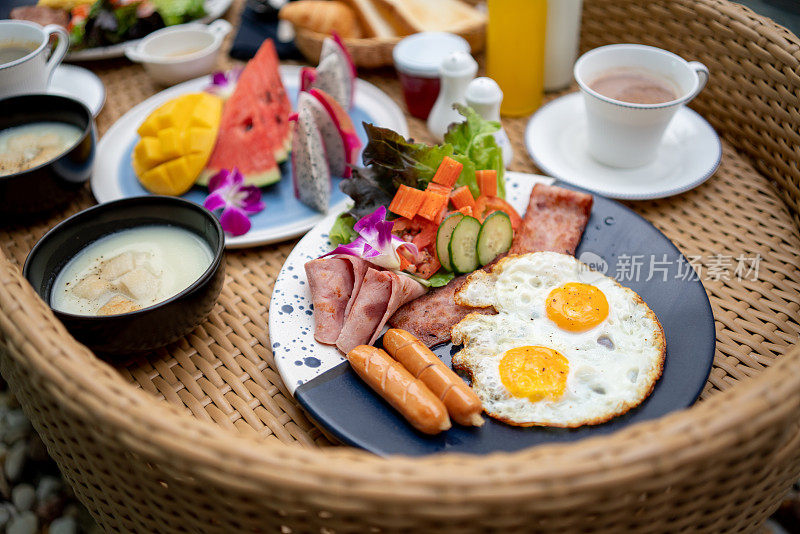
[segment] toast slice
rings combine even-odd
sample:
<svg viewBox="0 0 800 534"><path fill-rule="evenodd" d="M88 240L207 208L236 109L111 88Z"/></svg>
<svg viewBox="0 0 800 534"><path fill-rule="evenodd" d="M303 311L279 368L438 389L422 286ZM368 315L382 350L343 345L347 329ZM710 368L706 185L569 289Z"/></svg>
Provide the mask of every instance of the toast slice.
<svg viewBox="0 0 800 534"><path fill-rule="evenodd" d="M383 15L387 18L397 20L398 24L410 33L429 31L443 31L455 33L481 25L486 24L486 16L475 8L459 0L372 0L377 4L379 9L383 7L388 14Z"/></svg>
<svg viewBox="0 0 800 534"><path fill-rule="evenodd" d="M354 10L361 25L365 37L391 38L411 33L411 31L404 31L406 27L396 25L391 22L391 18L385 7L377 3L377 0L342 0Z"/></svg>

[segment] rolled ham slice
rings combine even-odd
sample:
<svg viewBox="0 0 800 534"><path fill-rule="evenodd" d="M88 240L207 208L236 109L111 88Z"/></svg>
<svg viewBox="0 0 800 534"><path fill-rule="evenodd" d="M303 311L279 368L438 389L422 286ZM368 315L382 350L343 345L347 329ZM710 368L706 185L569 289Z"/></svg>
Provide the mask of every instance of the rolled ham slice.
<svg viewBox="0 0 800 534"><path fill-rule="evenodd" d="M411 278L388 271L380 271L369 267L358 292L355 296L336 343L337 347L343 352L347 353L358 345L371 344L379 337L383 328L388 320L400 306L424 294L426 290L421 284Z"/></svg>
<svg viewBox="0 0 800 534"><path fill-rule="evenodd" d="M315 331L315 339L321 343L333 345L335 344L354 299L360 289L368 264L365 260L352 256L340 255L312 260L304 264L314 307Z"/></svg>
<svg viewBox="0 0 800 534"><path fill-rule="evenodd" d="M336 346L345 354L357 346L367 344L385 313L392 294L392 273L369 268L365 276L357 296L356 296L336 342Z"/></svg>

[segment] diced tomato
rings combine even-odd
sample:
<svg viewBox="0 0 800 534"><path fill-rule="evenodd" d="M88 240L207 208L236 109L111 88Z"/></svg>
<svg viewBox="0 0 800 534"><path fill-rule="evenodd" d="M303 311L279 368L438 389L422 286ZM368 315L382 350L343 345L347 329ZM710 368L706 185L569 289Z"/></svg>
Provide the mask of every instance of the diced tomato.
<svg viewBox="0 0 800 534"><path fill-rule="evenodd" d="M420 250L434 243L438 229L438 225L433 222L420 217L415 217L413 221L419 225L420 230L412 241Z"/></svg>
<svg viewBox="0 0 800 534"><path fill-rule="evenodd" d="M405 247L398 249L398 256L400 260L400 270L406 270L410 267L414 265L414 264L407 256L405 252Z"/></svg>
<svg viewBox="0 0 800 534"><path fill-rule="evenodd" d="M428 279L440 269L441 265L435 254L426 249L420 255L422 260L416 264L416 275L422 277L420 278Z"/></svg>
<svg viewBox="0 0 800 534"><path fill-rule="evenodd" d="M500 197L486 196L483 195L477 198L475 204L476 205L475 216L482 221L491 213L495 211L501 211L509 215L512 227L515 232L518 230L522 223L522 219L515 209L506 201Z"/></svg>
<svg viewBox="0 0 800 534"><path fill-rule="evenodd" d="M393 233L398 236L403 240L412 242L420 249L424 248L435 240L436 232L439 226L436 222L427 220L416 215L413 219L399 218L394 221Z"/></svg>

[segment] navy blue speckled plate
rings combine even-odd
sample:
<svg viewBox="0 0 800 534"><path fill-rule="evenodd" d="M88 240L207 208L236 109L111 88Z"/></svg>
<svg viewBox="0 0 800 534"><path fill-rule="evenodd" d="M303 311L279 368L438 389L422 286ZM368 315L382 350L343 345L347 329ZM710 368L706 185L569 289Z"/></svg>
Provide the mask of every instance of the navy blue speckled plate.
<svg viewBox="0 0 800 534"><path fill-rule="evenodd" d="M570 429L512 427L491 419L481 428L467 428L456 425L447 432L432 437L417 432L382 399L361 381L335 348L318 344L313 338L314 324L303 264L331 249L326 235L335 214L321 222L302 239L287 260L276 282L270 309L270 335L276 362L283 379L300 403L320 425L343 442L383 455L395 454L422 455L446 451L482 454L497 451L513 451L543 443L568 442L613 432L633 423L649 420L692 405L700 394L710 372L715 350L715 328L711 306L702 284L684 256L664 235L639 215L617 202L596 195L593 211L576 256L638 293L657 315L664 329L667 342L667 354L663 374L650 396L637 408L602 425ZM519 211L524 211L534 180L530 176L510 173L508 199ZM433 350L447 364L460 347L445 344Z"/></svg>

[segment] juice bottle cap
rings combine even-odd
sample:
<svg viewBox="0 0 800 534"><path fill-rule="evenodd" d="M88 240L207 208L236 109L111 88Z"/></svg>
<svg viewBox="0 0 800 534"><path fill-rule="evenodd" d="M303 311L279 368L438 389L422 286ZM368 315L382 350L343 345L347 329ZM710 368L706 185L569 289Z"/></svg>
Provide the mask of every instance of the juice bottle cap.
<svg viewBox="0 0 800 534"><path fill-rule="evenodd" d="M445 32L421 32L402 39L393 49L393 59L397 70L409 75L430 78L438 78L442 61L454 52L470 53L469 43L460 36Z"/></svg>

